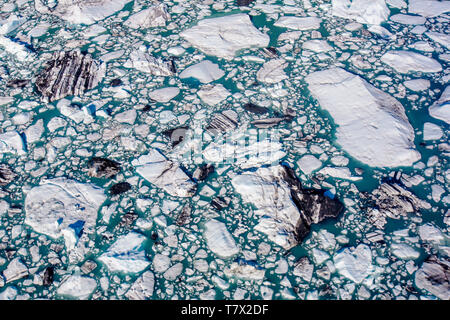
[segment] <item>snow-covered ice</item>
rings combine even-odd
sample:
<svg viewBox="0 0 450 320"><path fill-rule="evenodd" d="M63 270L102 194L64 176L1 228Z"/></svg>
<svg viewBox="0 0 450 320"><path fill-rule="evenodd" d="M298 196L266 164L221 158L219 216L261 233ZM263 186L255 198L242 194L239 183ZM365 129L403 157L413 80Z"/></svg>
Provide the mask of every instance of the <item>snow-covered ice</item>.
<svg viewBox="0 0 450 320"><path fill-rule="evenodd" d="M218 64L215 64L208 60L203 60L203 61L188 67L180 73L179 77L183 79L192 77L197 79L203 83L209 83L215 80L219 79L225 75L225 72L219 68Z"/></svg>
<svg viewBox="0 0 450 320"><path fill-rule="evenodd" d="M414 131L409 122L401 103L386 93L378 89L363 79L340 68L333 68L327 70L315 72L306 77L308 87L312 94L318 101L321 107L329 112L338 126L336 130L337 143L352 156L368 165L382 167L410 166L420 158L420 154L414 149Z"/></svg>
<svg viewBox="0 0 450 320"><path fill-rule="evenodd" d="M442 71L442 67L440 63L432 58L419 54L415 52L402 50L396 51L389 51L381 57L381 61L388 65L400 73L420 72L427 73L433 73Z"/></svg>
<svg viewBox="0 0 450 320"><path fill-rule="evenodd" d="M131 232L118 238L98 259L101 262L112 272L133 273L137 273L142 271L147 268L150 264L146 256L143 245L147 238L141 234L135 232Z"/></svg>
<svg viewBox="0 0 450 320"><path fill-rule="evenodd" d="M55 178L53 179L43 180L40 185L33 188L26 194L25 203L25 210L26 212L25 223L30 226L37 232L47 235L53 238L58 238L63 235L68 249L75 247L78 239L82 233L92 233L95 227L99 208L107 198L102 188L93 185L63 178Z"/></svg>
<svg viewBox="0 0 450 320"><path fill-rule="evenodd" d="M204 236L210 250L216 254L221 257L228 258L238 253L239 249L235 242L233 238L227 229L224 223L214 219L212 219L205 223L205 229Z"/></svg>
<svg viewBox="0 0 450 320"><path fill-rule="evenodd" d="M197 48L207 54L227 59L232 59L239 50L256 47L266 47L269 43L270 37L255 28L247 14L240 13L221 17L204 19L198 22L198 24L180 33L180 35Z"/></svg>
<svg viewBox="0 0 450 320"><path fill-rule="evenodd" d="M373 269L372 262L372 254L370 248L366 245L360 243L357 247L345 248L341 251L336 254L333 258L334 264L338 272L347 278L357 283L362 283L371 273Z"/></svg>

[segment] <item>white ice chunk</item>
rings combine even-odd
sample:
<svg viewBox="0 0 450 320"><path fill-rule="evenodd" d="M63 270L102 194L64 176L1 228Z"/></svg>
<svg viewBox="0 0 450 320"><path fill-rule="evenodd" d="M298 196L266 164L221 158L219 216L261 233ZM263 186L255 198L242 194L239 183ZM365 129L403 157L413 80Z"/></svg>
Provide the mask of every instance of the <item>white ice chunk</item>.
<svg viewBox="0 0 450 320"><path fill-rule="evenodd" d="M450 49L450 35L448 34L441 33L432 31L429 31L424 34L434 41L440 44L444 47L448 49Z"/></svg>
<svg viewBox="0 0 450 320"><path fill-rule="evenodd" d="M413 91L423 91L427 90L430 86L430 81L426 79L415 79L411 80L408 80L404 82L405 87Z"/></svg>
<svg viewBox="0 0 450 320"><path fill-rule="evenodd" d="M170 19L170 15L167 11L167 6L163 2L158 4L150 7L132 15L125 21L124 25L134 29L142 29L154 27L160 27L166 25L166 21Z"/></svg>
<svg viewBox="0 0 450 320"><path fill-rule="evenodd" d="M284 16L275 22L274 26L279 27L288 28L288 29L304 31L306 30L319 29L322 21L320 18L314 17L304 17L288 16Z"/></svg>
<svg viewBox="0 0 450 320"><path fill-rule="evenodd" d="M314 39L315 40L310 40L306 41L302 44L302 48L306 50L310 50L317 53L326 52L333 50L333 49L328 43L326 40Z"/></svg>
<svg viewBox="0 0 450 320"><path fill-rule="evenodd" d="M8 283L22 278L28 275L28 269L19 258L15 258L9 263L7 267L3 272L3 276L5 277L6 283Z"/></svg>
<svg viewBox="0 0 450 320"><path fill-rule="evenodd" d="M273 84L278 83L283 80L288 78L283 69L287 68L287 62L283 59L273 59L265 63L257 73L257 80L263 83L269 84Z"/></svg>
<svg viewBox="0 0 450 320"><path fill-rule="evenodd" d="M83 300L88 298L94 291L97 287L97 283L96 280L89 277L77 275L72 275L62 282L60 286L57 289L57 294L62 296L66 296L71 298L75 298Z"/></svg>
<svg viewBox="0 0 450 320"><path fill-rule="evenodd" d="M212 85L207 85L201 88L197 93L202 101L208 105L212 106L216 105L227 98L231 93L221 84L216 84L218 85L210 86Z"/></svg>
<svg viewBox="0 0 450 320"><path fill-rule="evenodd" d="M404 260L417 259L420 255L420 253L412 247L406 244L400 243L395 243L391 245L391 247L392 253L399 258Z"/></svg>
<svg viewBox="0 0 450 320"><path fill-rule="evenodd" d="M239 249L236 244L233 238L227 229L224 223L214 219L212 219L205 223L205 230L204 235L209 249L213 252L219 256L224 258L228 258L238 253Z"/></svg>
<svg viewBox="0 0 450 320"><path fill-rule="evenodd" d="M432 117L442 120L449 124L450 124L450 86L447 86L446 88L439 99L429 108L429 112Z"/></svg>
<svg viewBox="0 0 450 320"><path fill-rule="evenodd" d="M295 234L300 215L291 197L291 191L287 183L281 178L284 172L282 166L274 166L272 167L262 167L254 172L248 171L233 177L231 182L236 191L241 195L243 201L251 203L258 209L253 212L259 216L255 230L266 234L270 240L286 249L290 249L298 243Z"/></svg>
<svg viewBox="0 0 450 320"><path fill-rule="evenodd" d="M297 162L302 172L303 172L308 175L322 166L322 162L314 156L312 155L306 155L301 158Z"/></svg>
<svg viewBox="0 0 450 320"><path fill-rule="evenodd" d="M442 1L438 0L409 0L409 4L408 9L409 13L417 14L421 15L425 17L434 17L450 11L450 2L446 0Z"/></svg>
<svg viewBox="0 0 450 320"><path fill-rule="evenodd" d="M181 197L190 197L196 192L196 185L177 164L165 158L160 152L155 149L151 149L148 154L142 156L137 159L132 161L132 165L136 167L136 172L151 183L164 190L171 195Z"/></svg>
<svg viewBox="0 0 450 320"><path fill-rule="evenodd" d="M135 273L143 271L151 263L147 260L143 245L146 240L146 237L136 232L132 232L120 237L109 247L109 249L98 258L99 261L105 264L108 269L112 272Z"/></svg>
<svg viewBox="0 0 450 320"><path fill-rule="evenodd" d="M16 131L10 131L0 135L0 154L5 153L12 153L20 155L25 155L26 151L25 145L23 140L19 133Z"/></svg>
<svg viewBox="0 0 450 320"><path fill-rule="evenodd" d="M260 130L259 139L254 139L254 136L245 132L239 131L234 132L232 135L228 135L226 141L215 141L210 143L203 151L203 156L206 161L214 164L231 163L242 168L258 167L264 164L272 164L277 162L287 154L283 150L283 144L276 139L271 137L264 138L264 131ZM250 142L246 143L247 136Z"/></svg>
<svg viewBox="0 0 450 320"><path fill-rule="evenodd" d="M358 22L366 24L380 24L388 18L390 11L386 5L385 0L332 0L332 14L339 17L349 19L355 20Z"/></svg>
<svg viewBox="0 0 450 320"><path fill-rule="evenodd" d="M335 267L340 274L356 283L360 283L364 281L364 279L368 277L372 271L373 268L372 263L372 254L370 249L367 245L361 244L356 247L348 248L344 249L335 255L333 259Z"/></svg>
<svg viewBox="0 0 450 320"><path fill-rule="evenodd" d="M44 132L44 123L43 119L39 119L35 124L26 129L25 134L27 143L34 143L40 141L41 136Z"/></svg>
<svg viewBox="0 0 450 320"><path fill-rule="evenodd" d="M121 10L130 0L92 0L88 1L70 0L60 0L56 2L56 6L50 7L45 4L42 0L35 0L35 9L42 14L53 14L71 23L78 24L92 24L114 14L116 12Z"/></svg>
<svg viewBox="0 0 450 320"><path fill-rule="evenodd" d="M239 50L255 47L267 47L270 41L270 37L256 29L252 23L248 15L242 14L227 15L222 17L206 19L199 21L197 25L180 33L180 35L197 48L207 54L220 57L227 59L232 59Z"/></svg>
<svg viewBox="0 0 450 320"><path fill-rule="evenodd" d="M381 61L385 63L400 73L418 72L431 73L441 72L442 68L441 64L435 60L426 56L410 51L398 50L400 51L389 51L381 57Z"/></svg>
<svg viewBox="0 0 450 320"><path fill-rule="evenodd" d="M145 300L151 298L153 294L155 281L154 274L150 271L146 271L136 280L128 291L125 295L128 299L133 300Z"/></svg>
<svg viewBox="0 0 450 320"><path fill-rule="evenodd" d="M440 230L437 227L430 223L428 223L418 227L418 230L420 238L424 241L439 243L445 240L444 236Z"/></svg>
<svg viewBox="0 0 450 320"><path fill-rule="evenodd" d="M424 122L423 139L426 140L436 140L440 139L443 135L443 130L437 125L432 123L426 122L425 124Z"/></svg>
<svg viewBox="0 0 450 320"><path fill-rule="evenodd" d="M415 150L414 141L414 131L408 120L403 107L397 100L386 93L376 88L363 79L340 68L333 68L327 70L315 72L306 77L306 81L312 94L318 101L321 107L329 112L338 126L336 130L337 143L352 156L371 166L384 167L409 166L420 159L420 154Z"/></svg>
<svg viewBox="0 0 450 320"><path fill-rule="evenodd" d="M228 278L235 277L242 279L249 280L260 280L264 279L265 274L265 270L264 269L256 268L255 266L248 264L240 264L236 262L233 262L233 263L226 268L225 267L224 273Z"/></svg>
<svg viewBox="0 0 450 320"><path fill-rule="evenodd" d="M54 178L56 179L43 180L40 186L33 187L27 194L25 200L25 210L26 214L25 223L32 227L37 232L42 233L54 238L58 238L63 235L66 241L66 246L70 249L75 246L76 238L82 233L92 233L96 223L99 208L106 199L103 189L91 184L86 184L64 178Z"/></svg>
<svg viewBox="0 0 450 320"><path fill-rule="evenodd" d="M167 87L165 88L157 89L149 93L149 97L155 101L165 103L169 101L178 95L180 91L179 88L175 87Z"/></svg>
<svg viewBox="0 0 450 320"><path fill-rule="evenodd" d="M336 178L349 180L353 181L357 181L362 179L362 177L357 177L352 175L350 171L347 167L326 167L317 172L319 173L326 176L330 176Z"/></svg>
<svg viewBox="0 0 450 320"><path fill-rule="evenodd" d="M421 16L417 16L401 14L397 14L390 17L390 20L401 24L410 25L418 25L423 24L427 21L426 20L425 18Z"/></svg>
<svg viewBox="0 0 450 320"><path fill-rule="evenodd" d="M215 80L219 79L225 75L225 72L219 68L219 65L215 64L208 60L204 60L199 63L193 65L187 68L180 73L179 77L183 79L192 77L197 79L203 83L209 83Z"/></svg>

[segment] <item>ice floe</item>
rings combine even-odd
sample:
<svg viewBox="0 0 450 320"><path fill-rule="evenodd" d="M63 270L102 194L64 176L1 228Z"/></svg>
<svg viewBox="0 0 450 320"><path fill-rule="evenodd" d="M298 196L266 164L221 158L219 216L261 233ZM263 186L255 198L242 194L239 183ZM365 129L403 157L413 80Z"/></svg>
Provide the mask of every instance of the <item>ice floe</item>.
<svg viewBox="0 0 450 320"><path fill-rule="evenodd" d="M307 17L287 16L283 16L275 22L274 26L286 28L288 29L304 31L307 30L319 29L322 21L322 19L315 17Z"/></svg>
<svg viewBox="0 0 450 320"><path fill-rule="evenodd" d="M205 223L205 230L204 235L208 246L210 250L219 256L224 258L228 258L238 253L239 249L235 242L233 238L227 229L224 223L214 219L212 219Z"/></svg>
<svg viewBox="0 0 450 320"><path fill-rule="evenodd" d="M64 178L55 178L53 179L43 180L40 185L33 188L27 193L25 200L25 208L26 214L25 223L32 227L37 232L42 233L54 238L64 236L67 248L73 248L76 244L79 237L84 233L92 233L95 226L98 212L100 207L106 199L104 192L102 189L91 184L82 183Z"/></svg>
<svg viewBox="0 0 450 320"><path fill-rule="evenodd" d="M135 29L157 27L166 26L166 21L170 20L170 15L167 11L167 6L163 3L159 3L159 4L151 6L148 8L138 12L134 14L127 19L124 24L129 27Z"/></svg>
<svg viewBox="0 0 450 320"><path fill-rule="evenodd" d="M137 273L142 271L147 268L150 264L146 257L143 245L146 240L146 237L136 232L131 232L118 238L98 259L101 262L112 272L133 273Z"/></svg>
<svg viewBox="0 0 450 320"><path fill-rule="evenodd" d="M434 17L450 11L450 4L448 1L432 0L409 0L408 9L409 13L417 14L421 15L425 17Z"/></svg>
<svg viewBox="0 0 450 320"><path fill-rule="evenodd" d="M301 241L309 233L310 225L338 215L342 212L343 206L338 200L327 197L319 190L304 190L290 168L279 165L270 167L263 167L253 172L247 171L232 178L232 184L236 191L242 195L243 201L253 203L257 209L253 212L259 217L255 230L265 233L270 240L286 249L290 249Z"/></svg>
<svg viewBox="0 0 450 320"><path fill-rule="evenodd" d="M208 60L203 60L203 61L188 67L180 73L179 77L183 79L191 77L197 79L202 83L209 83L215 80L219 79L225 75L225 72L219 68L218 64L215 64Z"/></svg>
<svg viewBox="0 0 450 320"><path fill-rule="evenodd" d="M440 63L433 59L423 55L411 51L399 50L397 51L389 51L381 57L381 61L385 63L400 73L420 72L427 73L433 73L442 71L442 67Z"/></svg>
<svg viewBox="0 0 450 320"><path fill-rule="evenodd" d="M446 123L450 124L450 86L447 86L439 99L434 103L430 107L428 110L431 116L437 119L439 119L446 122Z"/></svg>
<svg viewBox="0 0 450 320"><path fill-rule="evenodd" d="M385 0L332 0L332 14L336 16L348 19L356 20L358 22L368 24L380 24L388 18L390 11L386 5Z"/></svg>
<svg viewBox="0 0 450 320"><path fill-rule="evenodd" d="M197 48L207 54L227 59L232 59L239 50L255 47L266 47L269 43L270 37L256 29L252 23L249 16L241 13L222 17L204 19L199 21L197 25L181 32L180 35Z"/></svg>
<svg viewBox="0 0 450 320"><path fill-rule="evenodd" d="M136 167L136 172L148 181L160 188L161 188L171 195L181 197L190 197L194 195L196 191L196 185L177 164L172 161L166 159L160 152L155 149L151 149L147 155L144 155L132 161L132 165Z"/></svg>
<svg viewBox="0 0 450 320"><path fill-rule="evenodd" d="M65 297L81 299L83 300L88 298L94 291L97 287L97 283L95 279L89 277L78 275L71 275L61 283L61 284L57 289L57 294Z"/></svg>
<svg viewBox="0 0 450 320"><path fill-rule="evenodd" d="M306 81L312 94L318 101L321 107L329 112L338 126L336 130L337 143L341 145L348 153L357 159L371 166L385 167L408 166L420 159L420 155L414 148L414 131L407 118L403 106L397 100L386 93L378 89L363 79L340 68L334 68L313 73L306 77Z"/></svg>
<svg viewBox="0 0 450 320"><path fill-rule="evenodd" d="M432 294L440 299L445 300L450 300L450 284L448 280L450 275L449 272L450 267L449 262L445 260L441 260L434 256L432 256L424 262L420 268L415 274L415 283L417 287L423 290Z"/></svg>
<svg viewBox="0 0 450 320"><path fill-rule="evenodd" d="M372 253L370 249L367 245L361 244L356 247L345 248L336 254L333 258L334 264L338 272L347 278L357 283L361 283L370 275L373 270L372 261Z"/></svg>
<svg viewBox="0 0 450 320"><path fill-rule="evenodd" d="M3 153L11 153L19 155L23 155L26 154L26 147L24 142L20 134L16 131L11 131L4 133L0 134L0 154Z"/></svg>
<svg viewBox="0 0 450 320"><path fill-rule="evenodd" d="M122 9L130 0L92 0L88 1L68 0L62 0L58 1L52 5L47 4L47 1L41 0L34 0L35 7L38 12L45 14L53 14L71 23L80 24L92 24L113 14Z"/></svg>

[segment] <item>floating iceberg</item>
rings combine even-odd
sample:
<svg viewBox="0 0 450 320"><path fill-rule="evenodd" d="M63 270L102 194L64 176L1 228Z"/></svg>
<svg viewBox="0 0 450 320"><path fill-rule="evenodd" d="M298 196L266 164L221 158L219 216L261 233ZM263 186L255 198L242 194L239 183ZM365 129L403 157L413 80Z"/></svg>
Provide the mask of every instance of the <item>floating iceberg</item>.
<svg viewBox="0 0 450 320"><path fill-rule="evenodd" d="M408 120L403 107L396 99L376 88L363 79L340 68L333 68L327 70L315 72L306 77L306 81L312 94L318 101L321 107L329 112L338 126L336 130L337 143L353 157L371 166L386 167L409 166L420 159L420 155L414 148L414 131Z"/></svg>
<svg viewBox="0 0 450 320"><path fill-rule="evenodd" d="M53 238L58 238L63 235L68 249L74 248L79 237L84 233L88 234L93 232L95 227L99 208L107 198L102 189L91 184L82 183L64 178L53 178L55 179L43 180L40 186L33 187L27 194L25 200L25 208L26 214L25 223L32 227L35 231L49 236Z"/></svg>
<svg viewBox="0 0 450 320"><path fill-rule="evenodd" d="M417 53L410 51L398 50L400 51L389 51L381 57L381 61L385 63L400 73L420 72L429 73L442 72L442 67L440 63L433 59Z"/></svg>
<svg viewBox="0 0 450 320"><path fill-rule="evenodd" d="M248 15L244 14L235 14L226 16L201 20L197 25L180 33L180 35L197 48L207 54L227 59L232 59L239 50L255 47L267 47L270 39L268 35L264 34L254 27Z"/></svg>
<svg viewBox="0 0 450 320"><path fill-rule="evenodd" d="M373 24L377 25L382 23L384 21L389 17L390 11L386 5L385 0L332 0L332 14L336 16L348 19L356 20L358 22L368 24Z"/></svg>
<svg viewBox="0 0 450 320"><path fill-rule="evenodd" d="M446 88L439 99L429 108L429 112L432 117L439 119L446 122L446 123L450 124L450 86L447 86Z"/></svg>
<svg viewBox="0 0 450 320"><path fill-rule="evenodd" d="M228 231L224 223L214 219L212 219L205 223L205 230L204 234L207 244L211 251L221 257L228 258L238 253L239 249L230 233Z"/></svg>
<svg viewBox="0 0 450 320"><path fill-rule="evenodd" d="M106 252L101 255L98 259L101 262L112 272L135 273L141 272L149 266L150 262L147 260L143 245L146 240L146 237L136 232L131 232L126 235L119 237L109 248Z"/></svg>
<svg viewBox="0 0 450 320"><path fill-rule="evenodd" d="M177 164L165 158L160 152L153 148L148 154L142 156L137 159L132 161L132 165L136 167L136 172L148 181L160 188L161 188L171 195L181 197L190 197L194 195L196 191L196 185Z"/></svg>
<svg viewBox="0 0 450 320"><path fill-rule="evenodd" d="M91 0L87 1L73 0L60 0L55 3L57 4L51 7L45 4L48 1L39 0L35 0L35 7L38 12L45 14L53 14L71 23L78 24L85 24L89 25L106 18L121 10L130 0Z"/></svg>

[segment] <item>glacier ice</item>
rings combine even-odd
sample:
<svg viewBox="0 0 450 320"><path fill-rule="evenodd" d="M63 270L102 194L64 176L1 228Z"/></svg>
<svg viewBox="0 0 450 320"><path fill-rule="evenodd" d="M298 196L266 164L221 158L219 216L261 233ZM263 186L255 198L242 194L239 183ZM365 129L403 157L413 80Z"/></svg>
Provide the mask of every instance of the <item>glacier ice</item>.
<svg viewBox="0 0 450 320"><path fill-rule="evenodd" d="M318 101L321 107L329 112L337 125L336 132L337 142L351 155L357 159L371 166L384 167L409 166L420 159L420 155L414 148L414 131L408 120L402 104L394 98L370 84L365 80L340 68L327 69L309 74L306 78L309 90Z"/></svg>

